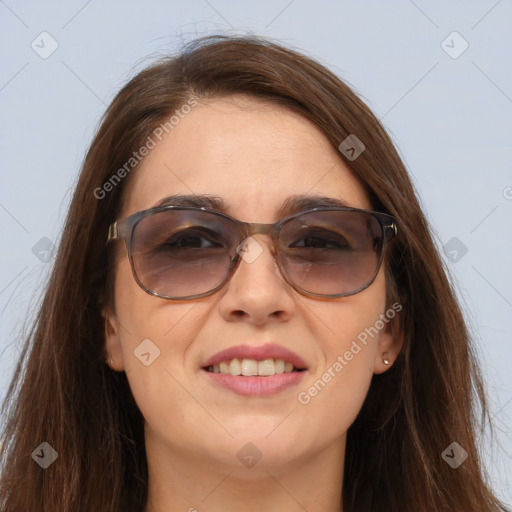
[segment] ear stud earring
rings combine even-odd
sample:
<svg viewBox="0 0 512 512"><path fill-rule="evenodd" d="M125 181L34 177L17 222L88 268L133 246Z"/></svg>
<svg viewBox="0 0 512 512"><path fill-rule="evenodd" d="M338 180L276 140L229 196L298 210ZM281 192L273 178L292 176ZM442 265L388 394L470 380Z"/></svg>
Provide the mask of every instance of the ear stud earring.
<svg viewBox="0 0 512 512"><path fill-rule="evenodd" d="M384 359L383 357L383 362L385 365L389 365L390 363L389 359L386 356Z"/></svg>

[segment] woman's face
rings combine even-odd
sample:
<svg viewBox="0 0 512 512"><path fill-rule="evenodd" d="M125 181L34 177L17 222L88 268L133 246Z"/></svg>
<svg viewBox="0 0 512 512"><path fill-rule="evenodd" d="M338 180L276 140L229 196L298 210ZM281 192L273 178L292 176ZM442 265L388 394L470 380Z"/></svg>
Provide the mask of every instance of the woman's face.
<svg viewBox="0 0 512 512"><path fill-rule="evenodd" d="M230 281L216 293L204 298L187 301L164 300L147 294L135 282L124 247L120 241L115 280L114 312L106 311L106 348L117 371L125 371L134 397L144 417L148 452L168 453L204 467L232 466L242 471L256 461L259 468L290 468L323 452L338 460L343 458L346 432L360 410L373 374L387 370L383 357L393 361L401 345L392 336L388 325L375 334L375 324L386 314L386 293L383 267L370 287L355 295L339 299L321 300L300 295L282 277L270 250L270 237L258 234L253 237L263 251L254 259L243 260ZM248 222L273 223L279 220L277 212L287 199L296 195L333 197L357 208L372 209L365 190L321 132L312 123L297 114L266 102L241 95L199 104L146 156L138 169L133 171L123 204L121 218L152 207L170 195L211 195L222 199L230 216ZM290 385L268 394L243 393L243 383L229 389L219 384L220 379L205 369L208 360L221 351L240 345L242 350L265 348L270 343L292 352L304 361L306 368Z"/></svg>

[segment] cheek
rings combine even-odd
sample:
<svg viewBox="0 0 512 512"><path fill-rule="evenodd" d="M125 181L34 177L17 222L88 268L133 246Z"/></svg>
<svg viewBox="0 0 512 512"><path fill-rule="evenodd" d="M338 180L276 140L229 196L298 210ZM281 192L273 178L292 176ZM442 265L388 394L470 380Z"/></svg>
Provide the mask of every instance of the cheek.
<svg viewBox="0 0 512 512"><path fill-rule="evenodd" d="M128 261L120 261L115 281L115 305L120 347L125 371L133 394L138 405L145 417L150 416L164 403L169 404L168 390L176 388L185 368L187 351L200 330L207 305L193 302L172 302L152 296L140 288L133 278ZM173 395L173 400L179 399L179 393Z"/></svg>
<svg viewBox="0 0 512 512"><path fill-rule="evenodd" d="M382 316L385 312L385 282L383 273L379 273L377 279L368 289L353 296L337 301L315 304L311 302L309 316L304 312L304 318L310 318L309 328L315 335L322 357L317 367L314 368L310 379L301 389L297 396L299 407L304 410L312 429L322 431L326 442L346 431L355 419L363 404L373 375L375 361L382 328Z"/></svg>
<svg viewBox="0 0 512 512"><path fill-rule="evenodd" d="M340 343L339 350L335 350L328 356L326 365L300 390L296 397L299 406L313 431L321 431L327 444L334 438L346 432L355 419L365 399L373 374L372 362L374 358L375 350L370 346L365 347Z"/></svg>
<svg viewBox="0 0 512 512"><path fill-rule="evenodd" d="M193 339L195 334L194 330L195 324L186 321L187 315L198 306L201 310L201 304L194 302L176 302L159 298L145 292L136 282L132 274L129 263L126 258L119 264L115 284L115 300L116 318L121 329L123 352L131 352L145 339L151 339L157 345L161 344L163 348L169 349L171 345L169 340L173 339L172 347L178 347L187 341L183 338ZM130 358L125 362L130 364Z"/></svg>

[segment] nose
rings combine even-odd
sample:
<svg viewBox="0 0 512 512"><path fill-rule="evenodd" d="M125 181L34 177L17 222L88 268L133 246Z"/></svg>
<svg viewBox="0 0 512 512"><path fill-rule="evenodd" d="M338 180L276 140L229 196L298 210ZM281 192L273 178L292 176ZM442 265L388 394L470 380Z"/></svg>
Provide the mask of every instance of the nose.
<svg viewBox="0 0 512 512"><path fill-rule="evenodd" d="M227 284L227 288L219 303L220 313L226 321L247 321L256 325L262 325L269 322L282 322L287 321L293 316L296 306L293 296L294 292L293 288L283 279L272 251L269 237L262 235L254 235L245 240L243 247L240 251L241 259L239 266Z"/></svg>

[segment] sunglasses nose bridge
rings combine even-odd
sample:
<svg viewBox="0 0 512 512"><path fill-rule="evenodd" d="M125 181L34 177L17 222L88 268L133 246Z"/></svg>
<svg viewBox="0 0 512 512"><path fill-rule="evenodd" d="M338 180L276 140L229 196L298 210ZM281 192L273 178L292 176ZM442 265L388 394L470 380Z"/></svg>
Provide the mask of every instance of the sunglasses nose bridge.
<svg viewBox="0 0 512 512"><path fill-rule="evenodd" d="M249 236L257 234L271 234L274 230L275 224L255 223L246 223L247 230L249 234Z"/></svg>
<svg viewBox="0 0 512 512"><path fill-rule="evenodd" d="M270 246L273 252L275 248L276 244L277 235L276 224L258 223L244 223L243 230L242 238L251 237L255 235L266 235L270 236L271 240Z"/></svg>

